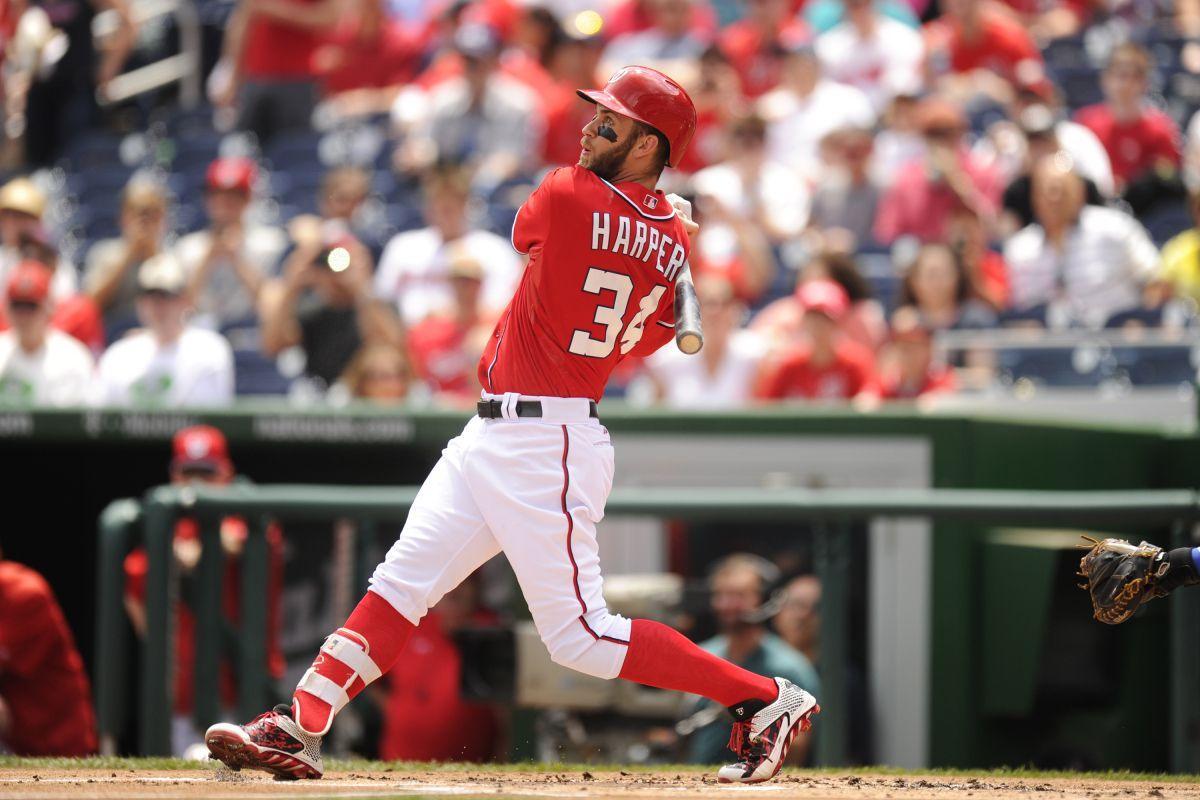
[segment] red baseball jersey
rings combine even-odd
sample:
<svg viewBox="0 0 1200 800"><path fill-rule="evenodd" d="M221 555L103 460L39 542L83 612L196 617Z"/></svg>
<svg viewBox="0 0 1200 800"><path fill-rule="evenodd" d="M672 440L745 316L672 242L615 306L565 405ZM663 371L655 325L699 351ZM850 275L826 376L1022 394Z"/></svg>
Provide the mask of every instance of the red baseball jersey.
<svg viewBox="0 0 1200 800"><path fill-rule="evenodd" d="M444 629L439 613L435 610L422 619L387 677L390 688L384 708L379 754L382 759L412 761L455 761L486 762L494 757L500 728L494 706L464 699L462 693L462 673L463 657L450 632ZM471 615L468 624L478 626L495 626L499 619L488 611L479 611Z"/></svg>
<svg viewBox="0 0 1200 800"><path fill-rule="evenodd" d="M1181 136L1175 123L1167 114L1152 108L1146 108L1141 116L1129 122L1118 121L1109 107L1102 103L1080 109L1075 116L1076 121L1091 130L1102 143L1110 158L1113 175L1121 184L1134 180L1161 162L1179 166L1181 158Z"/></svg>
<svg viewBox="0 0 1200 800"><path fill-rule="evenodd" d="M268 585L267 642L268 673L275 679L281 678L286 667L279 640L281 599L283 580L283 534L277 523L271 523L266 530L269 559ZM176 606L175 631L175 712L181 715L190 713L193 708L196 618L191 608L183 603ZM145 605L145 585L149 564L145 548L137 548L128 554L124 563L126 599ZM226 559L222 582L222 608L226 620L236 627L240 613L240 571L238 562ZM219 688L222 704L229 708L236 703L236 682L232 664L223 660L220 665ZM199 524L194 518L177 520L175 532L176 540L197 540L200 536ZM227 516L222 522L222 529L244 542L248 532L245 520Z"/></svg>
<svg viewBox="0 0 1200 800"><path fill-rule="evenodd" d="M648 356L672 338L674 327L674 283L688 261L689 243L684 227L661 191L652 191L636 183L611 184L583 167L564 167L550 173L518 211L511 238L517 251L529 255L529 262L514 297L500 319L478 366L479 382L488 392L600 399L612 370L627 356Z"/></svg>
<svg viewBox="0 0 1200 800"><path fill-rule="evenodd" d="M834 361L822 367L812 363L810 348L806 345L800 345L783 354L778 362L767 369L756 392L759 398L780 400L795 398L822 400L850 399L863 392L877 393L871 353L865 348L843 340L837 344Z"/></svg>
<svg viewBox="0 0 1200 800"><path fill-rule="evenodd" d="M0 696L8 706L12 722L6 739L0 739L0 743L18 756L83 756L96 752L97 740L88 679L70 630L48 584L37 572L11 561L0 561Z"/></svg>

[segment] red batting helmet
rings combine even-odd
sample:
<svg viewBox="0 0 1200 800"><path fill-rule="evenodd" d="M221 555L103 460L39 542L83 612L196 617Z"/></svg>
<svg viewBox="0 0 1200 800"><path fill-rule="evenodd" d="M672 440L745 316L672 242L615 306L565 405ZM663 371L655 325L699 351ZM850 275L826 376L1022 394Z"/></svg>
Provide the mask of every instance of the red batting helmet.
<svg viewBox="0 0 1200 800"><path fill-rule="evenodd" d="M690 97L678 83L659 71L641 66L628 66L614 73L602 91L578 91L579 96L588 101L600 105L652 127L666 137L669 147L668 166L676 166L683 155L696 129L696 110Z"/></svg>
<svg viewBox="0 0 1200 800"><path fill-rule="evenodd" d="M173 457L171 465L172 471L180 471L190 469L210 470L219 474L232 474L233 466L229 456L227 442L223 433L215 427L204 425L197 425L178 430L173 439Z"/></svg>

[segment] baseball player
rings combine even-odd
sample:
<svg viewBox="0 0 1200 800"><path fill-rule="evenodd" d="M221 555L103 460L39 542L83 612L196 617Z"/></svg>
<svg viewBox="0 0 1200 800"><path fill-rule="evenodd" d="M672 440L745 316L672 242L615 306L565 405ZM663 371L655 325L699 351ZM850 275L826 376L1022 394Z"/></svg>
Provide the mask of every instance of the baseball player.
<svg viewBox="0 0 1200 800"><path fill-rule="evenodd" d="M578 164L551 172L517 213L512 234L514 249L529 256L529 264L478 365L483 394L476 417L449 443L416 498L401 536L371 577L369 590L343 626L330 635L297 687L291 705L279 705L244 726L220 723L207 730L210 754L232 768L258 768L284 778L320 778L320 743L338 710L391 667L426 611L483 563L503 550L512 565L536 626L554 661L587 674L702 695L728 707L735 721L729 745L739 759L718 772L720 782L759 783L776 775L797 732L807 729L818 708L815 698L785 679L761 677L703 650L669 627L649 620L630 620L608 612L603 595L596 532L614 476L613 448L596 410L610 373L624 357L650 355L670 339L674 330L673 289L688 260L689 244L685 221L656 185L662 169L680 160L696 127L693 102L677 83L655 70L634 66L616 72L603 90L579 93L597 108L583 131Z"/></svg>

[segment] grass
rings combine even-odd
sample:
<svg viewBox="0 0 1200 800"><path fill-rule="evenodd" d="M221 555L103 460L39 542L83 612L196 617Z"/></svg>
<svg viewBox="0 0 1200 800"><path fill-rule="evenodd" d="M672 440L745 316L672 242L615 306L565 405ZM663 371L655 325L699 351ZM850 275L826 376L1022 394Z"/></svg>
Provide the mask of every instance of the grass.
<svg viewBox="0 0 1200 800"><path fill-rule="evenodd" d="M351 772L428 773L473 771L503 773L570 773L620 771L631 773L691 773L710 771L711 766L656 764L630 765L529 763L475 765L454 763L386 762L361 759L331 759L326 762L328 772ZM957 768L909 769L881 766L863 767L829 767L801 770L800 774L819 776L847 774L866 776L927 776L948 778L1013 779L1076 779L1186 783L1200 783L1200 774L1179 775L1122 771L1077 772L1035 769L1028 767L1007 767L995 769L963 769ZM25 758L13 756L0 756L0 770L103 770L118 772L193 770L203 768L205 763L170 757Z"/></svg>

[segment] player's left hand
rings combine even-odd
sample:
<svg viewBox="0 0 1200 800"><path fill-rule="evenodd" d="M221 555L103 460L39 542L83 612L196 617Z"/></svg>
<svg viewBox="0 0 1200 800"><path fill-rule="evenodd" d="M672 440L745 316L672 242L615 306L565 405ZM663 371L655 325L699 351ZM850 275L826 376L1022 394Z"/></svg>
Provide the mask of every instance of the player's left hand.
<svg viewBox="0 0 1200 800"><path fill-rule="evenodd" d="M694 237L699 231L699 226L692 218L692 205L689 201L674 193L666 194L666 198L675 210L681 222L683 223L685 231L690 238Z"/></svg>

